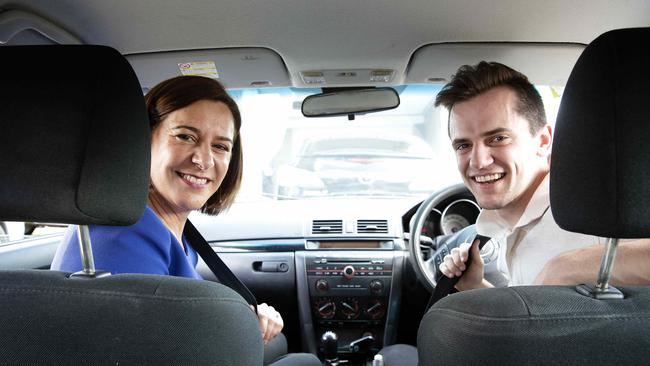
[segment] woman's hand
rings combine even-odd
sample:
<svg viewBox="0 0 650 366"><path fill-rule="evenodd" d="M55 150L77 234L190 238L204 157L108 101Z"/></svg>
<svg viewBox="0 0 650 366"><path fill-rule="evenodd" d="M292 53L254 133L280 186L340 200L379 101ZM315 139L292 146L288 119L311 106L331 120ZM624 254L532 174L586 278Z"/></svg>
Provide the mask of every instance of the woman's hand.
<svg viewBox="0 0 650 366"><path fill-rule="evenodd" d="M259 322L259 326L263 339L265 345L283 329L284 323L280 313L276 311L273 307L265 303L257 305L257 311Z"/></svg>

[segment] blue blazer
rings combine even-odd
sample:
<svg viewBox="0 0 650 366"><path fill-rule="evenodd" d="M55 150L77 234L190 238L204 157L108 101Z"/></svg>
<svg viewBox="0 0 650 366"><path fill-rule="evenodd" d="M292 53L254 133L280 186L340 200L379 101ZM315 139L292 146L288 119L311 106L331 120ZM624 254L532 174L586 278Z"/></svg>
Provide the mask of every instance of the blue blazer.
<svg viewBox="0 0 650 366"><path fill-rule="evenodd" d="M108 271L114 274L125 273L157 274L202 279L195 268L198 260L197 254L183 237L184 248L167 228L151 208L147 206L143 215L137 223L131 226L112 226L90 225L89 227L96 270ZM52 262L51 269L70 272L80 271L82 267L76 225L70 225L67 230Z"/></svg>

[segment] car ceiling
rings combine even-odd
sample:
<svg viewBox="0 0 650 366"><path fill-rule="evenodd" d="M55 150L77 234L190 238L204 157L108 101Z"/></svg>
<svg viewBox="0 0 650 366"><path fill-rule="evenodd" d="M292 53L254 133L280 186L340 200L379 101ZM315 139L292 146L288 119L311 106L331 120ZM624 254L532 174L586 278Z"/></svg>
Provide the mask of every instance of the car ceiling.
<svg viewBox="0 0 650 366"><path fill-rule="evenodd" d="M587 44L601 33L610 29L650 25L650 0L613 1L609 0L549 1L493 0L459 0L453 1L431 0L374 1L370 0L251 0L196 0L192 1L126 0L46 0L10 1L0 0L0 10L14 9L27 10L51 21L80 38L84 43L110 45L126 55L165 51L241 47L263 47L276 51L282 58L295 85L299 71L319 69L394 69L398 75L406 74L412 54L423 45L450 42L554 42Z"/></svg>

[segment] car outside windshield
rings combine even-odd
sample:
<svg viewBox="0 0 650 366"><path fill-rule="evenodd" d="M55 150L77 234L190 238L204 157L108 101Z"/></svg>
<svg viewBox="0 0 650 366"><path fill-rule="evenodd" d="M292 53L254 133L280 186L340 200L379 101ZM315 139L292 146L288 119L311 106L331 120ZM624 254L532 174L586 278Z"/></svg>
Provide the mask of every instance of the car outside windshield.
<svg viewBox="0 0 650 366"><path fill-rule="evenodd" d="M244 155L244 171L242 185L237 201L244 203L278 200L375 198L408 198L412 203L454 183L461 182L447 130L447 111L443 108L434 108L433 103L442 85L410 85L395 88L400 93L401 104L397 109L357 116L352 122L346 117L306 118L301 114L301 102L308 95L320 93L320 89L274 88L248 89L232 89L228 91L236 100L242 113L242 126L241 131ZM0 222L0 247L27 237L61 232L66 226L52 224L39 224L16 222ZM544 100L548 121L554 125L563 87L537 86Z"/></svg>
<svg viewBox="0 0 650 366"><path fill-rule="evenodd" d="M434 100L442 85L409 85L395 88L400 93L401 105L396 109L356 116L352 121L346 117L306 118L301 114L301 102L308 95L319 93L320 89L274 88L229 90L241 109L242 119L241 133L244 153L244 176L238 201L264 200L373 197L378 198L425 197L437 190L461 181L455 162L455 156L448 137L447 124L447 111L443 108L434 108ZM537 87L544 99L549 120L553 125L562 88Z"/></svg>

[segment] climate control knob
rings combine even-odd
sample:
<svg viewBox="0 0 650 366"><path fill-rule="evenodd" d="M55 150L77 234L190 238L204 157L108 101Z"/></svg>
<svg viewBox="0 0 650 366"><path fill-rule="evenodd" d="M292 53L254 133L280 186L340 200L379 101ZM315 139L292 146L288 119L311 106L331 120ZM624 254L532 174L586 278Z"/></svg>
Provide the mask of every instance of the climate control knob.
<svg viewBox="0 0 650 366"><path fill-rule="evenodd" d="M355 273L355 269L353 266L349 265L344 267L342 272L344 277L348 279L352 279L354 277Z"/></svg>
<svg viewBox="0 0 650 366"><path fill-rule="evenodd" d="M328 298L319 298L314 304L315 311L318 316L323 319L330 319L334 317L336 312L336 307L335 302Z"/></svg>
<svg viewBox="0 0 650 366"><path fill-rule="evenodd" d="M382 281L378 280L374 280L370 282L369 287L370 290L372 294L379 295L383 290L384 286Z"/></svg>
<svg viewBox="0 0 650 366"><path fill-rule="evenodd" d="M358 301L354 298L344 298L339 304L339 308L343 316L348 320L355 319L359 316L360 312L359 305Z"/></svg>
<svg viewBox="0 0 650 366"><path fill-rule="evenodd" d="M369 317L373 319L379 319L384 315L385 311L383 304L380 300L373 300L368 304L366 308L366 312Z"/></svg>
<svg viewBox="0 0 650 366"><path fill-rule="evenodd" d="M327 280L323 279L316 280L315 287L318 292L322 292L324 293L328 291L329 289L329 284Z"/></svg>

